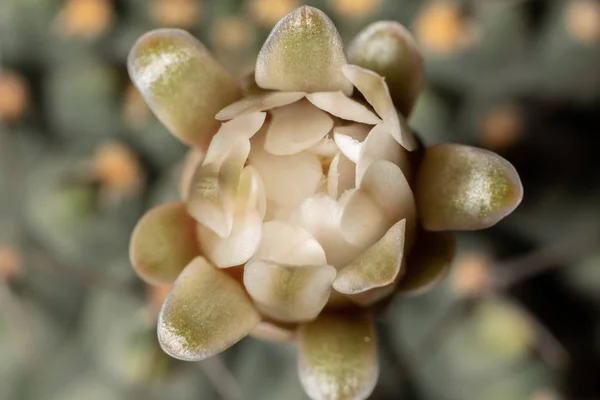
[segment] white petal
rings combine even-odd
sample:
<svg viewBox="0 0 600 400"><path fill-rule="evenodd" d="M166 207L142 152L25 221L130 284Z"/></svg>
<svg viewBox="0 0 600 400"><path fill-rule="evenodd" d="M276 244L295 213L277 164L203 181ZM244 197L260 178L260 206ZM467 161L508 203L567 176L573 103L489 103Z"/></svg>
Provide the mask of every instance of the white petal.
<svg viewBox="0 0 600 400"><path fill-rule="evenodd" d="M332 138L328 135L322 139L313 146L307 149L306 151L312 154L319 156L319 157L332 158L336 155L339 149L335 142Z"/></svg>
<svg viewBox="0 0 600 400"><path fill-rule="evenodd" d="M384 78L372 71L353 65L344 65L342 70L347 79L351 81L363 95L383 120L383 121L396 141L409 151L414 151L417 147L417 143L414 136L408 127L404 119L397 111L390 96L389 90Z"/></svg>
<svg viewBox="0 0 600 400"><path fill-rule="evenodd" d="M369 133L369 129L366 125L358 124L353 124L353 125L338 127L334 128L334 140L337 146L344 155L354 163L358 162L363 142Z"/></svg>
<svg viewBox="0 0 600 400"><path fill-rule="evenodd" d="M333 119L304 99L293 104L287 106L272 110L272 119L266 134L265 143L265 150L272 154L279 155L285 155L294 154L311 147L318 143L322 138L326 136L333 126Z"/></svg>
<svg viewBox="0 0 600 400"><path fill-rule="evenodd" d="M305 96L305 92L277 92L267 92L249 96L229 105L217 113L215 118L218 120L229 120L245 114L261 111L266 111L274 108L281 107L296 102Z"/></svg>
<svg viewBox="0 0 600 400"><path fill-rule="evenodd" d="M255 259L260 259L272 261L278 264L299 266L314 265L327 265L325 253L321 245L305 230L288 222L280 221L272 221L263 224L262 232L262 239L255 255Z"/></svg>
<svg viewBox="0 0 600 400"><path fill-rule="evenodd" d="M329 265L296 267L292 266L281 266L275 263L261 260L252 260L244 267L244 285L261 313L277 320L287 322L307 321L316 318L326 304L330 294L330 286L336 275L336 269Z"/></svg>
<svg viewBox="0 0 600 400"><path fill-rule="evenodd" d="M355 164L350 161L346 156L341 153L338 153L331 162L328 173L327 186L327 193L335 199L340 197L346 191L354 188L355 180Z"/></svg>
<svg viewBox="0 0 600 400"><path fill-rule="evenodd" d="M250 150L250 143L247 138L239 141L220 164L208 163L197 169L192 180L188 197L188 212L199 222L212 230L221 237L227 237L231 231L233 224L234 203L243 166Z"/></svg>
<svg viewBox="0 0 600 400"><path fill-rule="evenodd" d="M340 224L342 233L345 240L358 247L365 248L376 242L386 229L387 220L377 202L362 190L357 190L349 195L342 217Z"/></svg>
<svg viewBox="0 0 600 400"><path fill-rule="evenodd" d="M362 144L356 168L356 185L358 186L365 172L373 161L386 160L391 162L399 166L406 177L410 179L412 172L412 166L409 153L392 138L386 125L380 124L372 129Z"/></svg>
<svg viewBox="0 0 600 400"><path fill-rule="evenodd" d="M244 208L256 209L262 219L265 215L267 206L267 203L264 185L256 169L252 166L248 164L242 171L236 199L236 203L240 202L245 203L246 207ZM236 204L236 208L240 208L244 206Z"/></svg>
<svg viewBox="0 0 600 400"><path fill-rule="evenodd" d="M411 244L412 233L416 225L416 213L414 197L407 181L399 167L389 161L381 160L372 163L365 173L360 186L358 190L351 194L342 214L341 226L345 239L358 246L369 246L377 240L395 223L403 218L407 219L408 244Z"/></svg>
<svg viewBox="0 0 600 400"><path fill-rule="evenodd" d="M180 195L183 200L187 200L189 189L192 182L192 179L196 170L202 163L205 157L205 153L197 149L193 148L188 151L182 164L180 176L180 182L179 189Z"/></svg>
<svg viewBox="0 0 600 400"><path fill-rule="evenodd" d="M252 138L260 129L263 125L267 114L263 112L257 112L238 117L228 122L222 124L219 130L212 139L205 158L203 164L222 163L223 160L229 153L239 140Z"/></svg>
<svg viewBox="0 0 600 400"><path fill-rule="evenodd" d="M377 124L382 121L372 112L368 108L356 101L348 97L340 91L335 92L320 92L308 94L306 97L311 103L323 110L337 117L347 120L373 125Z"/></svg>
<svg viewBox="0 0 600 400"><path fill-rule="evenodd" d="M232 267L246 263L254 254L259 245L261 238L261 218L257 211L236 215L233 221L233 226L230 234L225 238L221 238L210 229L206 228L202 224L198 224L197 233L201 249L204 255L216 266L220 268Z"/></svg>
<svg viewBox="0 0 600 400"><path fill-rule="evenodd" d="M262 179L264 184L267 198L281 205L288 206L297 206L306 198L314 193L318 187L323 175L321 163L315 155L305 152L284 156L277 156L269 153L260 148L260 143L257 141L253 143L253 150L249 157L250 164L255 167Z"/></svg>
<svg viewBox="0 0 600 400"><path fill-rule="evenodd" d="M288 221L296 209L296 206L290 206L282 205L278 204L271 200L267 199L266 205L267 203L266 213L263 220L264 222L275 221L273 220L282 221Z"/></svg>
<svg viewBox="0 0 600 400"><path fill-rule="evenodd" d="M290 219L293 223L301 227L310 233L321 245L325 252L328 264L338 268L340 268L346 265L361 252L361 249L349 244L343 237L340 227L340 222L342 209L338 203L326 194L319 194L306 199Z"/></svg>

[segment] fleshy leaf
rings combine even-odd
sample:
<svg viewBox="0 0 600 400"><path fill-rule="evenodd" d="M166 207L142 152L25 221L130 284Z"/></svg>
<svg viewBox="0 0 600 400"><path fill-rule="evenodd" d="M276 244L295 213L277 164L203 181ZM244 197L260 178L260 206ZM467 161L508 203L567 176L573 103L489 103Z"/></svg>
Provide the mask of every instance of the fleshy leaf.
<svg viewBox="0 0 600 400"><path fill-rule="evenodd" d="M382 287L390 284L394 282L400 272L403 258L405 235L406 221L405 219L393 225L382 238L354 260L353 262L339 271L332 285L336 291L346 294L355 294L364 292L374 288Z"/></svg>
<svg viewBox="0 0 600 400"><path fill-rule="evenodd" d="M195 221L187 213L185 203L176 202L161 205L150 210L138 222L132 234L129 251L132 265L137 274L146 282L155 285L171 284L188 263L199 254L195 233Z"/></svg>
<svg viewBox="0 0 600 400"><path fill-rule="evenodd" d="M382 121L375 114L366 107L358 102L344 95L340 90L336 92L319 92L306 95L307 99L317 107L339 118L350 121L353 121L366 124L375 125Z"/></svg>
<svg viewBox="0 0 600 400"><path fill-rule="evenodd" d="M330 286L336 274L335 268L329 265L315 266L285 266L262 260L252 260L244 267L244 285L261 313L269 317L286 322L295 322L312 320L321 312L327 302L330 292Z"/></svg>
<svg viewBox="0 0 600 400"><path fill-rule="evenodd" d="M185 143L204 150L219 127L219 123L214 117L217 112L227 105L239 99L243 95L240 83L216 61L204 46L187 32L176 29L158 29L145 34L136 42L129 55L128 68L132 81L142 94L153 111L175 136Z"/></svg>
<svg viewBox="0 0 600 400"><path fill-rule="evenodd" d="M298 333L299 359L298 363L300 379L309 397L314 400L362 400L368 398L375 386L379 373L376 339L372 318L366 314L349 314L345 313L340 315L332 314L323 314L316 320L300 327Z"/></svg>
<svg viewBox="0 0 600 400"><path fill-rule="evenodd" d="M223 272L216 269L202 257L197 257L185 268L175 282L166 299L159 315L157 331L159 342L164 351L173 357L187 361L199 361L221 352L237 342L249 333L260 321L260 316L242 288L234 279Z"/></svg>
<svg viewBox="0 0 600 400"><path fill-rule="evenodd" d="M306 95L302 92L264 92L242 98L241 100L229 105L217 113L216 119L221 120L227 120L232 119L238 116L259 111L267 111L271 109L281 107L296 102Z"/></svg>
<svg viewBox="0 0 600 400"><path fill-rule="evenodd" d="M262 239L255 255L255 258L274 262L279 264L295 266L309 265L318 266L327 264L325 253L321 245L305 230L288 222L280 221L271 221L263 224L263 230Z"/></svg>
<svg viewBox="0 0 600 400"><path fill-rule="evenodd" d="M296 329L296 324L290 324L277 323L267 320L263 320L250 332L250 336L267 341L278 342L285 342L294 340Z"/></svg>
<svg viewBox="0 0 600 400"><path fill-rule="evenodd" d="M359 33L349 46L348 57L351 63L373 71L384 77L395 105L404 116L408 117L415 104L425 80L423 59L414 40L409 32L399 23L392 21L379 21L368 26Z"/></svg>
<svg viewBox="0 0 600 400"><path fill-rule="evenodd" d="M432 287L444 277L448 271L454 257L456 244L453 235L447 232L424 232L419 232L414 248L411 251L407 259L406 272L401 278L397 287L398 292L409 294L418 294L426 291Z"/></svg>
<svg viewBox="0 0 600 400"><path fill-rule="evenodd" d="M313 146L326 136L333 126L333 120L328 114L314 106L308 101L304 99L287 106L278 108L271 111L272 118L266 134L264 146L266 151L272 154L279 155L288 155L297 153Z"/></svg>
<svg viewBox="0 0 600 400"><path fill-rule="evenodd" d="M303 6L287 14L273 29L264 44L258 56L255 73L255 78L258 85L263 88L284 91L298 91L307 92L336 91L340 90L349 96L352 92L352 85L344 76L341 71L341 67L347 63L342 41L335 27L329 17L319 10L309 6Z"/></svg>
<svg viewBox="0 0 600 400"><path fill-rule="evenodd" d="M374 72L355 65L345 65L342 69L345 76L353 83L375 110L389 130L392 137L408 151L413 151L419 146L404 117L398 113L390 96L390 93L384 78Z"/></svg>
<svg viewBox="0 0 600 400"><path fill-rule="evenodd" d="M433 231L454 230L475 230L490 227L512 212L519 204L523 195L523 188L518 173L508 161L496 154L486 150L457 144L438 144L427 148L421 164L416 184L416 195L422 226L427 230Z"/></svg>

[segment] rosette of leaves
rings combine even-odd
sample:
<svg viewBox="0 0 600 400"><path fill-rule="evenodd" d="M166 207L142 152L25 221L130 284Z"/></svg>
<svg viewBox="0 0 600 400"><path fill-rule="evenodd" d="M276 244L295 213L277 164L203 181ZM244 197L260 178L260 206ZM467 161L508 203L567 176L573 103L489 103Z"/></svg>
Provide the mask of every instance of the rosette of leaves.
<svg viewBox="0 0 600 400"><path fill-rule="evenodd" d="M406 122L424 81L422 58L408 31L395 22L377 22L364 29L350 45L347 57L338 33L330 19L318 9L306 6L290 12L275 26L257 57L254 84L244 87L215 60L203 45L183 30L159 29L143 35L132 49L128 62L130 77L156 115L178 139L192 147L180 181L182 200L153 207L137 224L130 243L130 257L137 274L151 285L173 284L158 318L158 339L164 351L181 360L198 361L221 352L249 334L271 340L297 342L299 377L307 394L314 399L365 399L372 391L379 375L376 334L372 315L394 295L423 292L446 274L455 248L450 231L486 229L513 211L522 198L522 184L513 166L498 155L481 149L449 143L424 148Z"/></svg>

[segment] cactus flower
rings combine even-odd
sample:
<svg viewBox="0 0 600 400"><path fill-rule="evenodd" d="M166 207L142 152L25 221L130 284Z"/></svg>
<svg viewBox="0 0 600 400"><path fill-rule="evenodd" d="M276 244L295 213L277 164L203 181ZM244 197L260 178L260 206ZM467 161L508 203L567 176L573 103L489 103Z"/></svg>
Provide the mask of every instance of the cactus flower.
<svg viewBox="0 0 600 400"><path fill-rule="evenodd" d="M183 30L158 29L141 36L131 51L128 63L130 77L156 115L176 137L192 147L181 177L182 200L152 208L139 222L132 235L129 257L140 278L153 285L173 284L158 317L158 339L165 352L180 360L199 361L225 350L249 334L271 340L291 340L297 342L299 377L311 399L367 399L378 379L377 339L372 316L391 296L423 292L446 274L455 250L450 230L475 230L491 226L514 210L523 195L518 174L509 162L489 151L456 144L439 144L425 149L406 122L423 83L423 61L409 33L396 22L376 22L359 34L345 53L339 34L329 18L319 10L306 5L289 13L275 26L258 55L253 84L244 86L215 60L203 45Z"/></svg>

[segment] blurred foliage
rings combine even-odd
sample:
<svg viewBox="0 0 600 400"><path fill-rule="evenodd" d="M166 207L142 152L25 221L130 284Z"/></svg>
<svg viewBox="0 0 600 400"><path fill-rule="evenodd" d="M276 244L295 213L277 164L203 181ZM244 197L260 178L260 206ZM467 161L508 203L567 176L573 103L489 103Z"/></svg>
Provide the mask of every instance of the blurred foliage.
<svg viewBox="0 0 600 400"><path fill-rule="evenodd" d="M214 51L218 58L240 76L252 71L256 55L274 22L301 3L297 0L5 0L0 8L0 399L261 399L305 399L297 378L294 346L247 339L216 359L197 364L181 363L162 354L155 339L156 299L133 274L127 259L128 238L136 220L148 206L177 198L177 172L186 148L166 132L129 83L125 68L127 52L139 34L156 27L175 26L190 30ZM454 271L444 283L424 296L395 300L380 320L382 377L373 399L531 400L600 398L600 169L598 128L600 121L600 3L594 0L326 0L306 2L330 14L347 43L364 25L379 19L397 19L414 33L426 59L428 83L409 122L428 144L443 141L474 144L494 150L513 162L522 175L526 198L516 213L487 232L460 235L460 251Z"/></svg>

